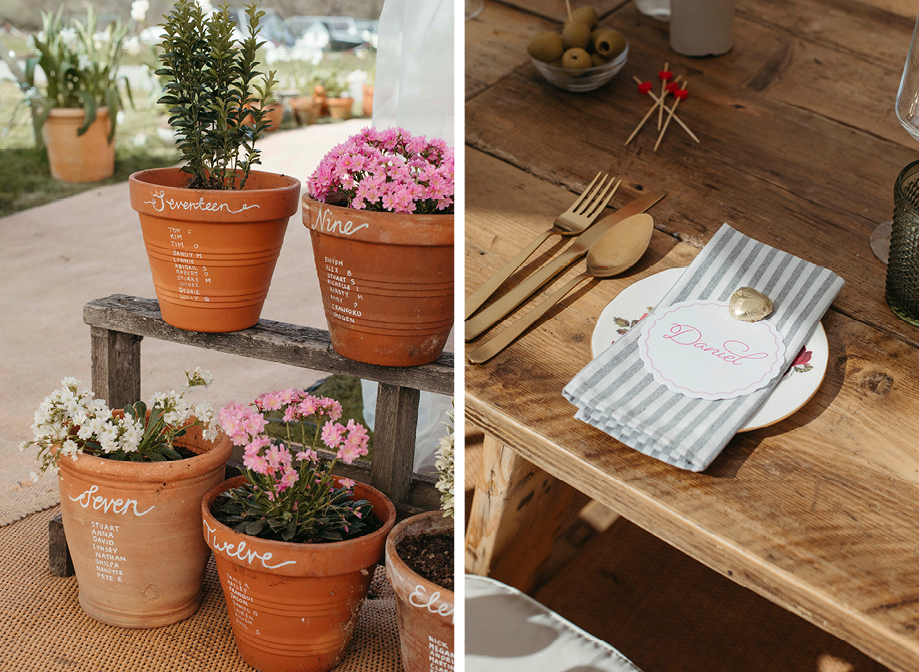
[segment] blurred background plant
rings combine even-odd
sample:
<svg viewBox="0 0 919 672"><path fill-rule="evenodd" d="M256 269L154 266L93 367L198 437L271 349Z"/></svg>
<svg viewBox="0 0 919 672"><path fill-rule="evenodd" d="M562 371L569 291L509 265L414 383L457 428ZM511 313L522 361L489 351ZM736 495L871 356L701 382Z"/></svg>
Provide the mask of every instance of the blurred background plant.
<svg viewBox="0 0 919 672"><path fill-rule="evenodd" d="M0 216L53 200L105 183L121 181L136 170L179 163L173 135L165 121L167 109L154 103L161 95L162 84L154 74L158 61L156 46L162 39L162 30L156 26L172 5L173 0L47 0L0 0L0 120L0 172L5 176L0 185ZM125 33L122 39L118 67L111 74L130 86L134 106L120 109L117 115L119 129L116 138L116 174L106 182L78 185L59 183L49 178L45 151L35 151L42 141L33 124L21 78L25 76L26 60L33 55L32 41L42 28L42 12L61 13L64 19L76 18L86 25L90 9L96 18L97 29L92 32L94 45L106 36L97 27L120 23ZM297 122L290 110L289 99L301 96L311 96L321 74L329 69L339 73L347 96L354 98L354 114L362 113L363 84L372 82L375 69L377 23L384 0L262 0L261 7L266 13L260 38L266 41L257 54L264 68L276 70L279 83L275 97L286 108L281 130L296 128ZM245 14L241 6L231 6L239 39L246 33ZM45 86L46 76L41 66L34 69L35 89ZM214 0L197 0L204 11L212 11L218 3ZM329 116L318 118L315 123L334 123Z"/></svg>

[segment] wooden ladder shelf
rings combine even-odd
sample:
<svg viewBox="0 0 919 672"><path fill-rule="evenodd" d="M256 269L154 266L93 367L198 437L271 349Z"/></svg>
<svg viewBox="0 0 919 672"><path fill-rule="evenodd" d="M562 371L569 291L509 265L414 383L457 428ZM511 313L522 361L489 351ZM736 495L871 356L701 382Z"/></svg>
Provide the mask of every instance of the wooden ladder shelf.
<svg viewBox="0 0 919 672"><path fill-rule="evenodd" d="M372 462L359 460L336 469L336 473L368 483L385 493L395 504L401 515L439 508L440 493L434 488L435 478L412 473L420 390L453 395L454 358L452 353L443 353L435 363L416 367L392 368L361 363L342 357L333 351L328 331L262 319L256 326L239 332L215 334L184 331L163 322L156 300L116 294L84 304L84 322L91 327L92 389L97 398L105 399L111 408L119 408L140 399L140 374L141 340L146 337L314 370L347 375L379 383ZM67 573L66 543L58 520L52 522L49 552L52 569L58 576Z"/></svg>

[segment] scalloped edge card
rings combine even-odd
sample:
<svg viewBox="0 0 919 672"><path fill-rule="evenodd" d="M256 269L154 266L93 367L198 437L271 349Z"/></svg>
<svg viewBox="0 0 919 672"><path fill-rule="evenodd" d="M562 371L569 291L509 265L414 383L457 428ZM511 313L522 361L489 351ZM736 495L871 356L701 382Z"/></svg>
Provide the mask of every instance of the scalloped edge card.
<svg viewBox="0 0 919 672"><path fill-rule="evenodd" d="M712 400L730 399L751 393L766 386L782 372L786 349L781 335L768 319L755 322L743 322L730 317L727 302L708 300L693 300L673 304L660 312L645 318L638 340L638 351L645 368L656 381L676 393L691 397Z"/></svg>

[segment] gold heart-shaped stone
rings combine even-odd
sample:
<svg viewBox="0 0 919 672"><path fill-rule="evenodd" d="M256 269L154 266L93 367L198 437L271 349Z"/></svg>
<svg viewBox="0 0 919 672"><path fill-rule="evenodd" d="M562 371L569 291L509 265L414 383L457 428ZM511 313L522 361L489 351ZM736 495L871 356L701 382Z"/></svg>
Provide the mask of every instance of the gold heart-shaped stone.
<svg viewBox="0 0 919 672"><path fill-rule="evenodd" d="M729 310L732 318L748 322L755 322L764 319L773 311L773 303L768 297L755 289L748 287L741 287L732 294L729 303Z"/></svg>

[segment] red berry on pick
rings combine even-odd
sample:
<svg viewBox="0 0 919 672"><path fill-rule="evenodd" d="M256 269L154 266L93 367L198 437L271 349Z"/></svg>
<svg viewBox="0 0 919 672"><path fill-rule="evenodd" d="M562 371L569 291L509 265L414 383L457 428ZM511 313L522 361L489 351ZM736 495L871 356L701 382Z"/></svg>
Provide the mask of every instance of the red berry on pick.
<svg viewBox="0 0 919 672"><path fill-rule="evenodd" d="M672 71L667 70L663 70L658 72L660 80L666 81L672 78L674 76L673 75Z"/></svg>
<svg viewBox="0 0 919 672"><path fill-rule="evenodd" d="M672 93L678 89L679 89L679 84L676 82L671 82L665 86L666 90Z"/></svg>
<svg viewBox="0 0 919 672"><path fill-rule="evenodd" d="M679 99L683 99L687 98L688 94L688 91L684 89L679 89L675 91L674 92L674 96Z"/></svg>
<svg viewBox="0 0 919 672"><path fill-rule="evenodd" d="M648 93L652 88L652 82L641 82L638 86L639 91L644 94Z"/></svg>

